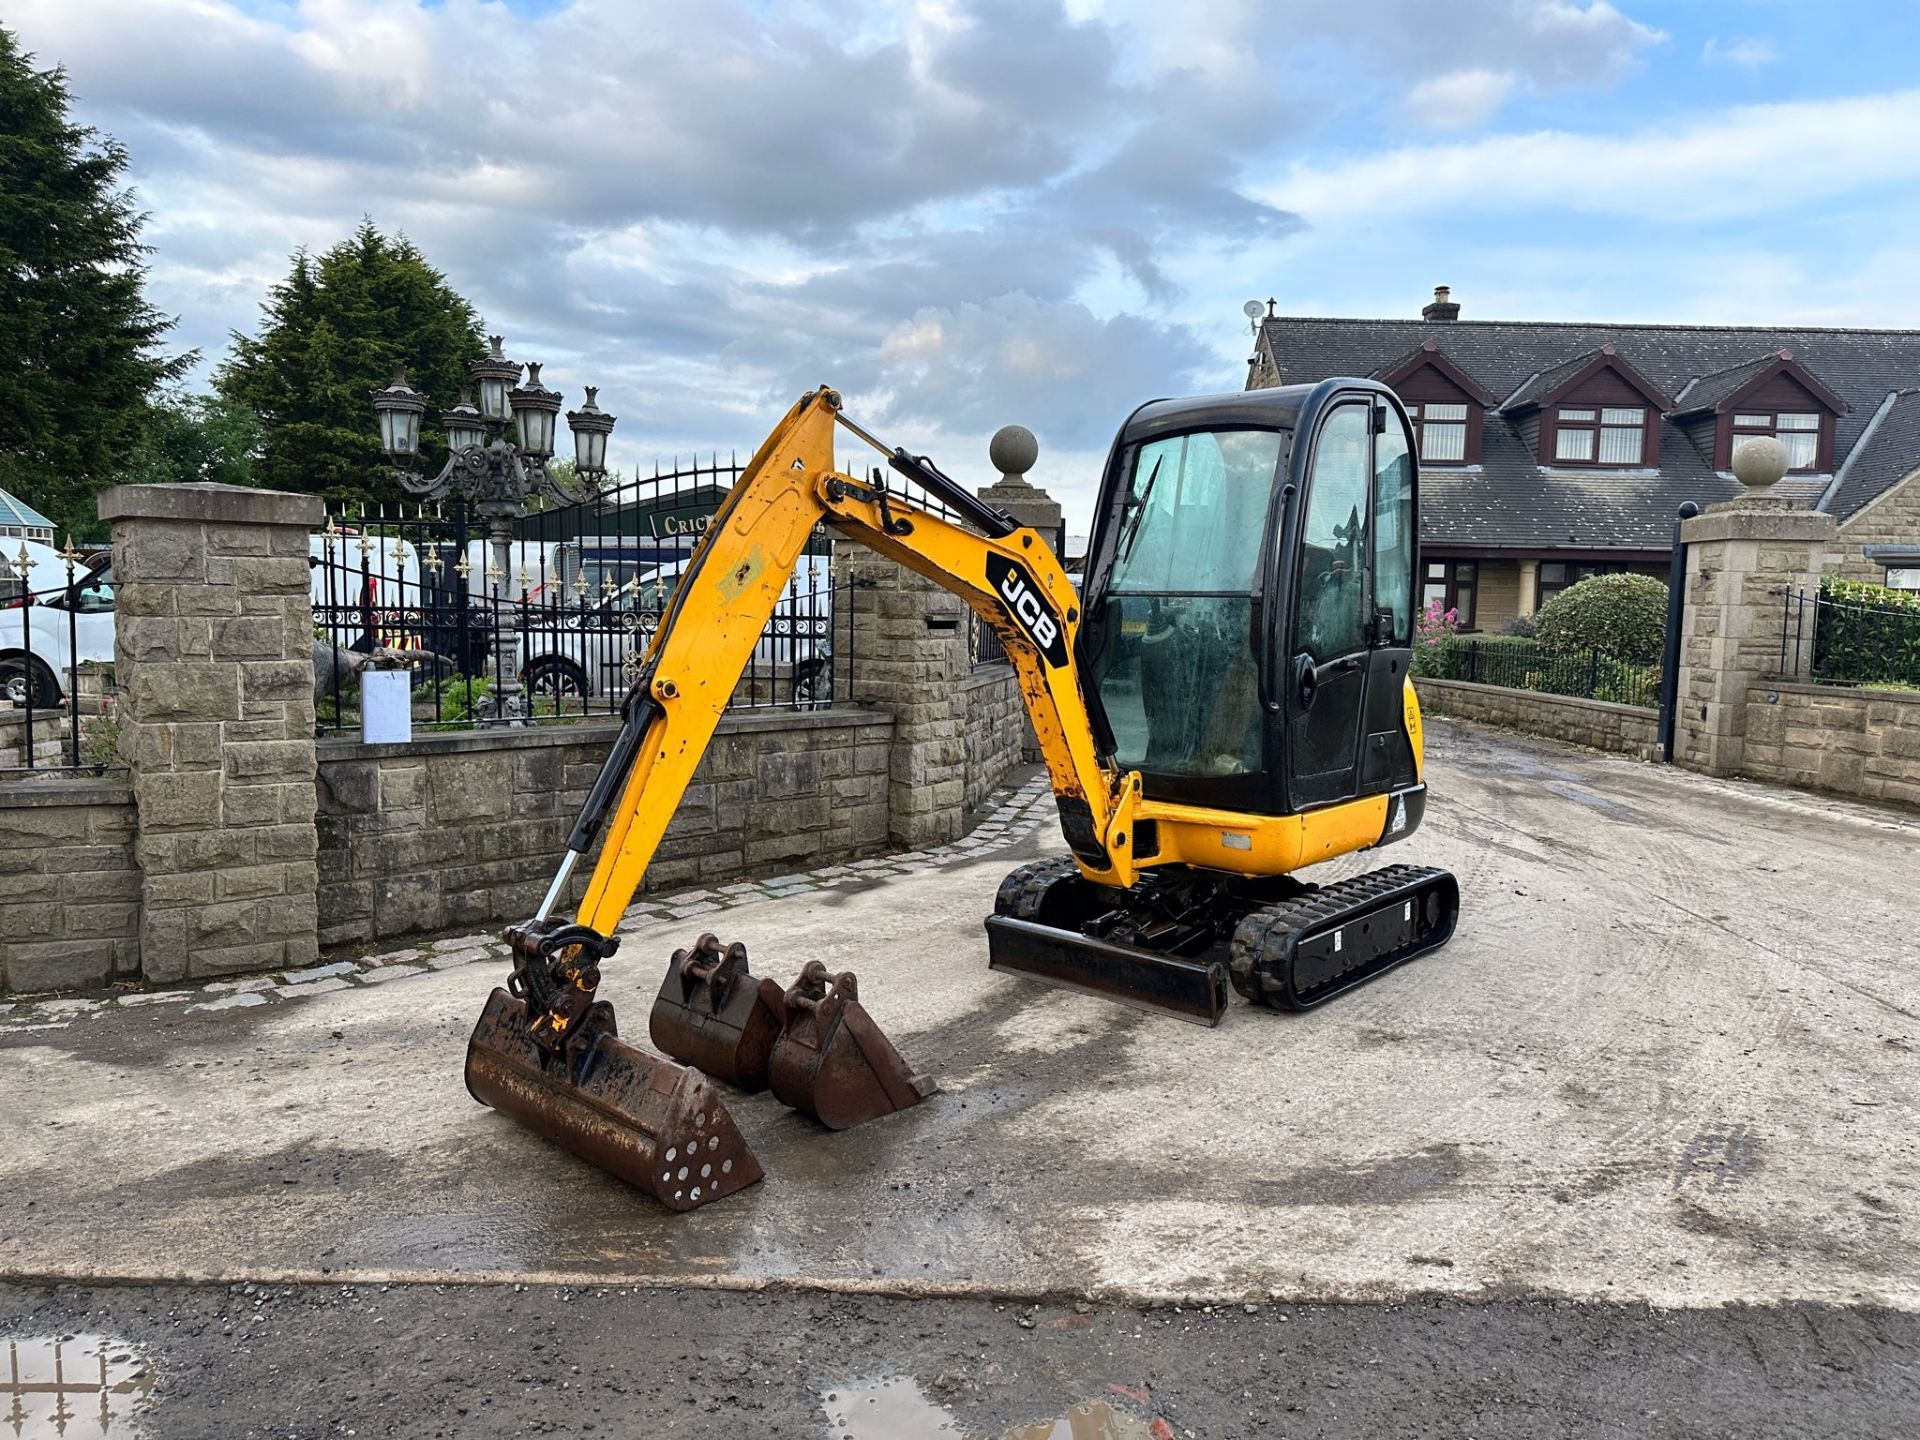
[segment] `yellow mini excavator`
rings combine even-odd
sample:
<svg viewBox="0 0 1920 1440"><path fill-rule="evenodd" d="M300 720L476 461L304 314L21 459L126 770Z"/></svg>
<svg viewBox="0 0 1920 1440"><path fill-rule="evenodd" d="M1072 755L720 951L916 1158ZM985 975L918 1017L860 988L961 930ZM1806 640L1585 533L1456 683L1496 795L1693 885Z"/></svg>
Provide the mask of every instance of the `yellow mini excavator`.
<svg viewBox="0 0 1920 1440"><path fill-rule="evenodd" d="M1305 1010L1447 941L1456 926L1459 890L1447 871L1398 865L1322 886L1294 878L1302 867L1411 835L1424 813L1421 719L1408 673L1417 593L1417 478L1411 427L1394 393L1372 380L1334 381L1143 404L1122 425L1106 465L1081 593L1045 542L917 456L885 445L851 420L830 388L804 394L759 448L704 532L626 698L622 727L568 840L568 851L535 918L508 931L515 972L489 1002L468 1050L470 1091L679 1210L706 1203L761 1178L761 1171L708 1076L774 1093L835 1127L912 1104L929 1093L860 1008L853 979L811 963L791 989L748 975L744 950L706 937L675 956L652 1017L654 1042L688 1066L627 1044L595 990L618 925L808 539L821 523L956 593L1002 637L1046 763L1068 854L1008 874L986 925L991 966L1213 1025L1223 1014L1229 984L1254 1005ZM906 484L835 465L836 427L874 447ZM602 842L574 919L555 916L575 863Z"/></svg>

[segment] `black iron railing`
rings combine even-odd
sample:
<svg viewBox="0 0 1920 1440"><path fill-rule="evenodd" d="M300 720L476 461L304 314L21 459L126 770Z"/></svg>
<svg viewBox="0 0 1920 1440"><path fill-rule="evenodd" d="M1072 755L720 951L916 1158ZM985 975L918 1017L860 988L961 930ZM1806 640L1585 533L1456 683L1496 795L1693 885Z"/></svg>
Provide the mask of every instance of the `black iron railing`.
<svg viewBox="0 0 1920 1440"><path fill-rule="evenodd" d="M0 773L99 773L116 760L117 728L111 679L114 648L112 571L105 554L85 559L70 547L54 560L35 565L25 577L15 574L0 603ZM59 572L56 584L39 572L51 565Z"/></svg>
<svg viewBox="0 0 1920 1440"><path fill-rule="evenodd" d="M609 488L589 503L538 512L513 523L504 543L463 506L401 514L358 509L332 516L312 544L317 710L323 731L357 724L359 672L370 665L409 668L415 725L450 729L505 719L538 722L617 713L701 533L739 471L716 461ZM803 552L731 698L734 708L822 708L845 700L855 677L855 595L851 585L832 581L828 538L822 533Z"/></svg>
<svg viewBox="0 0 1920 1440"><path fill-rule="evenodd" d="M1781 675L1805 677L1819 683L1856 686L1920 687L1920 596L1911 606L1875 587L1828 580L1817 592L1793 587L1784 592L1778 666Z"/></svg>
<svg viewBox="0 0 1920 1440"><path fill-rule="evenodd" d="M1451 636L1416 648L1414 675L1457 680L1556 695L1648 707L1659 704L1660 663L1639 664L1618 660L1597 649L1558 652L1526 638Z"/></svg>

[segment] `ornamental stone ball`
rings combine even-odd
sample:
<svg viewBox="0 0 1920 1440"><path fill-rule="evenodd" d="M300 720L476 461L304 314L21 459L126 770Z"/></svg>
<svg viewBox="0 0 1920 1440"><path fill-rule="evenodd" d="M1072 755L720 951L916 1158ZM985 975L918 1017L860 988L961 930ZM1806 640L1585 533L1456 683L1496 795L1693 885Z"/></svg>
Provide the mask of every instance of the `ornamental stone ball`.
<svg viewBox="0 0 1920 1440"><path fill-rule="evenodd" d="M1038 451L1037 439L1028 428L1017 424L1002 427L992 437L989 448L990 463L999 471L1004 479L1016 479L1025 475L1037 461Z"/></svg>
<svg viewBox="0 0 1920 1440"><path fill-rule="evenodd" d="M1741 441L1733 454L1732 467L1735 477L1753 494L1759 494L1779 481L1788 471L1790 460L1788 452L1782 441L1770 436L1758 436Z"/></svg>

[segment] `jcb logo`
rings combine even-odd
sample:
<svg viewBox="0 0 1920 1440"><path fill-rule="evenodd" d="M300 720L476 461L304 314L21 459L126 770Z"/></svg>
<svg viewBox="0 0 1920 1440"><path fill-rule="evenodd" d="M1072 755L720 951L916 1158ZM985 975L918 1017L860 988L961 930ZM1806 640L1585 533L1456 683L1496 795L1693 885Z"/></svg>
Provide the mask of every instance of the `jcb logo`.
<svg viewBox="0 0 1920 1440"><path fill-rule="evenodd" d="M1043 650L1051 646L1058 633L1058 627L1017 572L1010 571L1001 582L1001 593L1007 599L1017 618L1021 620Z"/></svg>
<svg viewBox="0 0 1920 1440"><path fill-rule="evenodd" d="M1040 596L1037 587L1022 567L1003 557L989 554L986 563L988 578L995 586L1009 613L1052 665L1058 666L1066 664L1066 650L1060 622Z"/></svg>

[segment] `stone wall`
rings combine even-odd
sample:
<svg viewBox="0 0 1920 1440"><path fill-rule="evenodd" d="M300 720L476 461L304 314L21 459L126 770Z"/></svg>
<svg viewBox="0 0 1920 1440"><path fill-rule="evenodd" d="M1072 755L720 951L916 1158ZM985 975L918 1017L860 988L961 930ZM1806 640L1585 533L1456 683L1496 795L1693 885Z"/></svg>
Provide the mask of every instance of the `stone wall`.
<svg viewBox="0 0 1920 1440"><path fill-rule="evenodd" d="M978 809L1024 756L1031 731L1017 681L1011 665L993 665L974 672L964 684L966 705L963 804L968 813Z"/></svg>
<svg viewBox="0 0 1920 1440"><path fill-rule="evenodd" d="M1863 548L1870 545L1920 549L1920 469L1886 491L1839 526L1832 572L1844 578L1885 584L1887 567L1866 557Z"/></svg>
<svg viewBox="0 0 1920 1440"><path fill-rule="evenodd" d="M1424 714L1469 720L1603 750L1649 759L1658 757L1658 710L1460 681L1416 678L1414 686Z"/></svg>
<svg viewBox="0 0 1920 1440"><path fill-rule="evenodd" d="M140 970L139 936L141 877L134 854L135 812L132 787L121 780L22 780L0 785L0 992L28 992L103 985L115 979L137 978Z"/></svg>
<svg viewBox="0 0 1920 1440"><path fill-rule="evenodd" d="M491 926L531 915L556 867L575 816L618 728L610 724L466 732L423 737L406 746L369 746L343 739L321 742L318 767L321 942L333 946L459 926ZM645 889L686 889L872 855L888 846L888 763L894 723L883 713L833 710L742 712L725 717L648 871ZM590 866L581 865L568 898L577 901Z"/></svg>
<svg viewBox="0 0 1920 1440"><path fill-rule="evenodd" d="M1742 772L1750 777L1870 799L1920 806L1920 694L1772 681L1749 688Z"/></svg>

